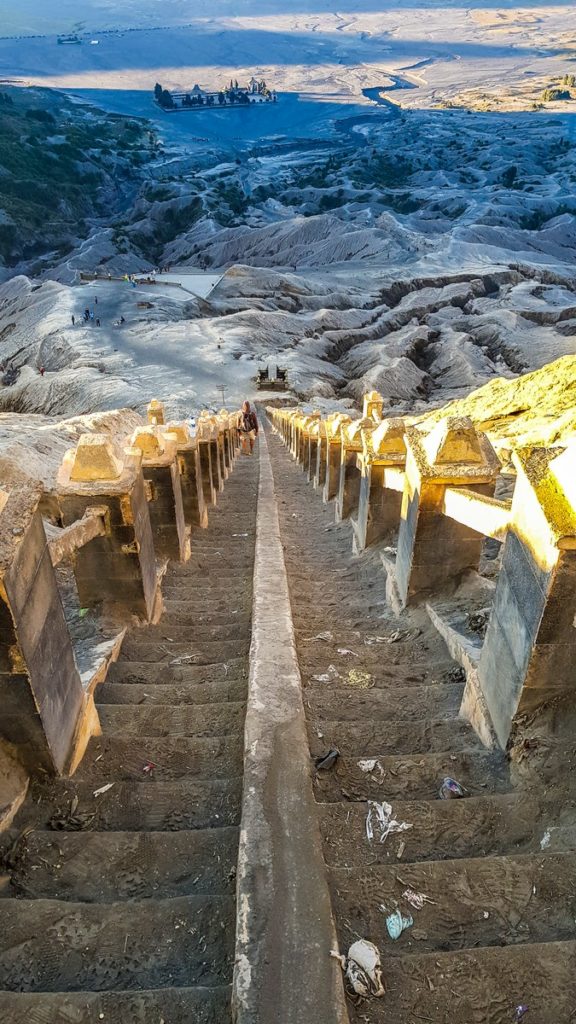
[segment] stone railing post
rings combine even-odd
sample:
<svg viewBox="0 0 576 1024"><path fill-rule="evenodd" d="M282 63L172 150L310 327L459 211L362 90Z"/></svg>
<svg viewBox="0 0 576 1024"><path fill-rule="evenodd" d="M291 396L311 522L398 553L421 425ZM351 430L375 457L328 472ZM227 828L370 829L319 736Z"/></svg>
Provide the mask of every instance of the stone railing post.
<svg viewBox="0 0 576 1024"><path fill-rule="evenodd" d="M163 426L165 423L165 416L163 403L156 399L152 399L147 408L147 419L149 424L156 426L158 425Z"/></svg>
<svg viewBox="0 0 576 1024"><path fill-rule="evenodd" d="M217 496L220 490L220 471L218 461L217 428L207 412L202 412L198 420L196 433L199 449L202 480L205 501L208 506L217 504Z"/></svg>
<svg viewBox="0 0 576 1024"><path fill-rule="evenodd" d="M317 439L316 444L316 459L314 463L311 467L313 487L323 490L326 479L326 463L328 446L328 442L326 438L326 424L324 420L318 420L314 428Z"/></svg>
<svg viewBox="0 0 576 1024"><path fill-rule="evenodd" d="M309 478L310 462L310 429L320 420L320 413L315 411L302 418L300 430L299 453L299 461L304 472Z"/></svg>
<svg viewBox="0 0 576 1024"><path fill-rule="evenodd" d="M177 436L164 431L157 427L144 427L136 430L133 435L131 445L142 452L142 469L148 491L150 520L156 552L163 557L176 561L186 561L191 555L190 528L186 524L184 515L179 462L177 458Z"/></svg>
<svg viewBox="0 0 576 1024"><path fill-rule="evenodd" d="M385 488L385 468L403 469L406 461L406 447L404 439L405 424L402 418L391 418L382 421L374 430L362 430L363 451L361 456L362 464L357 520L353 521L356 551L362 551L366 547L384 540L397 531L399 525L402 501L402 491Z"/></svg>
<svg viewBox="0 0 576 1024"><path fill-rule="evenodd" d="M316 478L318 466L318 448L320 440L321 420L319 415L310 426L308 434L307 472L307 479L316 486Z"/></svg>
<svg viewBox="0 0 576 1024"><path fill-rule="evenodd" d="M395 591L389 589L389 597L402 608L415 596L439 592L466 570L478 567L483 539L482 534L445 516L442 507L446 487L462 486L486 494L492 494L499 471L499 462L486 436L477 432L469 418L453 418L442 420L428 435L413 427L408 427L406 433L407 458L395 570Z"/></svg>
<svg viewBox="0 0 576 1024"><path fill-rule="evenodd" d="M290 416L290 438L289 445L291 454L293 458L297 459L298 457L300 434L300 420L303 414L302 410L298 409L292 412Z"/></svg>
<svg viewBox="0 0 576 1024"><path fill-rule="evenodd" d="M337 497L339 489L342 444L341 439L341 428L351 422L351 418L345 414L338 413L328 416L325 421L326 433L326 467L323 494L323 499L326 504Z"/></svg>
<svg viewBox="0 0 576 1024"><path fill-rule="evenodd" d="M100 602L121 608L124 617L133 614L149 620L155 618L158 608L158 583L154 547L147 499L141 467L141 452L136 450L117 451L106 435L82 435L77 446L66 454L57 476L58 500L64 527L83 518L87 508L96 505L107 508L107 532L77 550L74 559L74 571L81 604L89 608Z"/></svg>
<svg viewBox="0 0 576 1024"><path fill-rule="evenodd" d="M100 731L98 717L92 701L85 695L76 664L41 515L38 510L40 491L29 486L0 494L0 735L18 748L19 754L29 771L43 770L52 774L65 774L82 755L90 736Z"/></svg>
<svg viewBox="0 0 576 1024"><path fill-rule="evenodd" d="M233 414L228 412L226 409L221 409L219 415L220 429L222 434L223 444L224 466L226 478L232 470L235 456L235 448L233 434L236 419Z"/></svg>
<svg viewBox="0 0 576 1024"><path fill-rule="evenodd" d="M335 513L336 522L349 518L358 508L360 492L361 472L358 462L363 447L362 432L372 430L374 426L373 420L362 418L341 426L341 459L339 471L338 493L336 498Z"/></svg>
<svg viewBox="0 0 576 1024"><path fill-rule="evenodd" d="M384 400L381 394L376 391L367 392L363 397L363 418L370 419L377 425L382 421Z"/></svg>
<svg viewBox="0 0 576 1024"><path fill-rule="evenodd" d="M183 423L171 422L166 427L167 432L176 438L177 453L180 472L180 479L185 523L197 527L206 528L208 524L208 514L204 498L198 444L196 438L191 437L187 424Z"/></svg>
<svg viewBox="0 0 576 1024"><path fill-rule="evenodd" d="M499 742L505 748L516 714L530 713L555 696L573 695L576 679L576 443L564 449L527 448L516 451L512 456L517 472L510 523L503 549L501 569L497 581L492 610L478 667L478 678Z"/></svg>

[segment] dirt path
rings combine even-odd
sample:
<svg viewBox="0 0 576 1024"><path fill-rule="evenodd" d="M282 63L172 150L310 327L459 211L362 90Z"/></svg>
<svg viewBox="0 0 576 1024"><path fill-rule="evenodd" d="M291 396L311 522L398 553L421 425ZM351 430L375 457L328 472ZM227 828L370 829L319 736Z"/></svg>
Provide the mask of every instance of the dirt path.
<svg viewBox="0 0 576 1024"><path fill-rule="evenodd" d="M119 661L96 694L104 735L93 741L74 779L36 784L11 833L1 838L6 872L0 903L0 1015L5 1024L51 1024L102 1021L112 1024L191 1024L224 1024L231 1019L229 1006L235 939L235 883L242 782L243 732L250 637L258 459L239 459L216 508L211 510L208 530L194 533L192 559L185 565L170 567L163 589L167 609L159 625L129 631Z"/></svg>
<svg viewBox="0 0 576 1024"><path fill-rule="evenodd" d="M383 565L373 551L354 558L350 522L335 525L333 505L326 507L276 435L269 435L308 724L311 755L316 758L336 747L340 753L334 767L316 772L315 790L341 950L360 937L374 941L381 950L387 991L385 997L349 1007L352 1022L472 1024L506 1024L518 1020L542 1024L572 1021L576 1007L576 857L571 847L553 849L543 838L549 821L557 822L560 809L545 788L515 789L505 755L485 750L468 724L457 717L464 682L425 614L415 611L397 620L385 606ZM469 791L466 799L439 800L439 790L446 775L458 780ZM385 835L377 815L387 802L401 830ZM399 910L408 925L397 940L390 938L386 919ZM412 905L409 890L426 895L421 910Z"/></svg>

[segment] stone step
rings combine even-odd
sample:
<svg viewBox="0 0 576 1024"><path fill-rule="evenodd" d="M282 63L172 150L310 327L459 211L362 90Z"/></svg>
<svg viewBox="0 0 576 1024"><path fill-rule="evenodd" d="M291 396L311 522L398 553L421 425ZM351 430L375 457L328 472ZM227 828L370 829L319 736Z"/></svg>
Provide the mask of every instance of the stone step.
<svg viewBox="0 0 576 1024"><path fill-rule="evenodd" d="M358 719L385 721L391 719L398 721L416 721L428 718L436 720L454 718L459 712L463 691L463 684L445 684L429 685L415 684L408 688L401 687L358 691L351 686L315 682L306 688L304 696L305 703L316 720L327 719L348 722Z"/></svg>
<svg viewBox="0 0 576 1024"><path fill-rule="evenodd" d="M234 949L235 917L233 897L190 896L164 900L133 900L128 903L92 904L44 900L0 900L0 988L10 991L54 992L91 990L101 991L198 985L216 986L230 982Z"/></svg>
<svg viewBox="0 0 576 1024"><path fill-rule="evenodd" d="M371 759L377 762L370 772L363 771L358 765L358 759L346 756L340 757L332 770L316 772L314 784L316 799L320 802L340 802L346 798L355 801L384 799L433 800L437 798L443 778L447 776L454 778L467 788L471 795L481 795L487 792L506 792L510 790L509 769L503 754L489 751L478 750L473 752L441 753L418 755L384 756Z"/></svg>
<svg viewBox="0 0 576 1024"><path fill-rule="evenodd" d="M141 782L144 776L151 782L162 782L178 779L191 779L204 780L233 778L242 773L243 739L242 730L235 735L212 737L147 737L143 741L138 736L130 738L123 735L94 737L90 742L85 756L74 778L94 782L95 787L116 779L134 779ZM149 774L142 770L150 761L156 766Z"/></svg>
<svg viewBox="0 0 576 1024"><path fill-rule="evenodd" d="M167 621L160 626L152 627L144 634L129 636L124 640L119 660L155 660L160 662L194 654L218 660L218 651L220 647L228 651L240 649L247 652L249 645L250 631L238 624L211 628L207 627L198 627L193 623L181 625ZM155 658L142 658L142 651L157 653Z"/></svg>
<svg viewBox="0 0 576 1024"><path fill-rule="evenodd" d="M532 1018L535 1024L569 1024L572 1011L576 1006L576 941L461 950L460 952L438 952L389 958L384 969L387 990L384 998L370 1000L370 1024L388 1024L392 1021L421 1023L430 1021L451 1024L474 1021L484 1024L507 1024L519 1019L515 1008L527 1005L526 1022Z"/></svg>
<svg viewBox="0 0 576 1024"><path fill-rule="evenodd" d="M113 663L108 670L107 681L150 686L156 683L160 685L179 683L198 685L221 682L231 683L248 678L248 664L246 656L241 658L232 658L226 662L216 662L209 665L195 665L187 663L172 664L168 663L159 664L154 662L123 661Z"/></svg>
<svg viewBox="0 0 576 1024"><path fill-rule="evenodd" d="M0 1018L8 1024L99 1024L157 1024L162 1020L169 1024L231 1024L231 990L227 985L218 987L171 988L117 992L98 992L88 991L47 993L14 993L0 992Z"/></svg>
<svg viewBox="0 0 576 1024"><path fill-rule="evenodd" d="M177 567L171 577L171 583L176 579L185 579L188 585L199 586L203 574L210 580L210 589L214 583L221 586L236 585L239 576L247 584L252 582L251 565L229 566L223 566L213 565L210 559L197 562L191 560Z"/></svg>
<svg viewBox="0 0 576 1024"><path fill-rule="evenodd" d="M361 639L334 634L334 639L330 641L316 641L312 639L316 634L308 629L305 636L297 638L297 643L299 662L306 669L310 663L317 664L319 659L325 664L334 663L340 670L349 667L359 666L368 670L388 667L393 656L399 657L403 662L426 661L429 644L417 640L385 644L366 645ZM338 654L341 650L354 652L351 654Z"/></svg>
<svg viewBox="0 0 576 1024"><path fill-rule="evenodd" d="M187 737L222 736L241 733L244 721L246 705L242 702L230 703L213 706L204 705L198 706L191 705L175 706L157 704L152 707L129 705L101 705L98 710L103 732L109 736L139 737L143 744L148 737Z"/></svg>
<svg viewBox="0 0 576 1024"><path fill-rule="evenodd" d="M164 642L167 636L174 641L179 632L184 643L186 639L195 638L200 640L215 639L229 640L250 632L251 619L249 614L242 614L231 608L229 612L217 614L204 612L199 614L191 610L176 613L164 614L158 625L148 626L143 634L134 634L135 639L144 639L148 642Z"/></svg>
<svg viewBox="0 0 576 1024"><path fill-rule="evenodd" d="M373 807L374 839L368 840L366 825L370 804L353 802L320 805L320 821L326 859L332 866L360 868L372 864L409 862L504 855L510 853L530 853L539 851L544 830L538 821L547 820L544 803L525 794L512 793L445 801L393 801L391 814L395 820L413 826L405 831L392 834L381 843Z"/></svg>
<svg viewBox="0 0 576 1024"><path fill-rule="evenodd" d="M162 589L164 601L165 614L192 612L202 615L225 616L239 614L250 615L252 604L250 594L237 596L224 592L218 596L198 594L193 594L189 587L174 587L169 584L165 584Z"/></svg>
<svg viewBox="0 0 576 1024"><path fill-rule="evenodd" d="M4 866L11 879L11 885L0 888L0 895L42 899L74 900L91 903L152 898L157 899L191 895L234 895L238 839L238 828L218 828L185 832L58 832L34 831L20 838L15 829L0 835L0 854L13 850L9 866Z"/></svg>
<svg viewBox="0 0 576 1024"><path fill-rule="evenodd" d="M346 921L353 933L368 935L380 948L385 963L393 956L437 950L445 951L484 946L497 946L576 939L576 894L574 883L576 876L576 853L493 857L371 867L363 869L331 870L331 891L337 920ZM396 941L389 937L385 917L398 909L415 921ZM407 889L426 895L429 899L419 911L402 895ZM359 887L363 894L362 906L357 905Z"/></svg>
<svg viewBox="0 0 576 1024"><path fill-rule="evenodd" d="M383 689L390 691L398 687L408 687L425 683L431 685L458 682L464 682L463 674L452 660L430 658L427 663L387 663L386 667L381 666L377 667L371 666L363 671L369 671L371 676L371 692ZM306 687L317 682L313 676L326 674L331 664L344 678L354 666L350 659L342 659L338 666L333 662L305 666L301 665L301 674Z"/></svg>
<svg viewBox="0 0 576 1024"><path fill-rule="evenodd" d="M225 641L215 640L195 640L188 643L157 643L134 637L125 639L118 661L134 661L153 662L159 665L180 665L184 663L212 665L247 656L249 650L250 640Z"/></svg>
<svg viewBox="0 0 576 1024"><path fill-rule="evenodd" d="M337 747L342 755L359 758L391 754L417 754L479 750L484 749L470 725L462 719L440 720L404 721L344 722L319 719L308 722L308 732L312 756L317 757L331 747Z"/></svg>
<svg viewBox="0 0 576 1024"><path fill-rule="evenodd" d="M247 602L244 608L229 606L223 611L217 611L213 609L207 609L200 604L196 605L190 605L185 601L165 600L165 612L160 624L169 623L194 623L200 627L218 628L234 625L241 625L249 631L251 620L251 609Z"/></svg>
<svg viewBox="0 0 576 1024"><path fill-rule="evenodd" d="M150 781L147 776L145 782L117 781L103 794L94 796L95 788L91 783L67 780L55 782L39 807L28 801L15 819L15 825L20 828L29 826L57 831L179 831L237 826L240 820L241 780L215 780L207 781L182 779L168 782Z"/></svg>
<svg viewBox="0 0 576 1024"><path fill-rule="evenodd" d="M235 682L206 682L202 684L180 683L148 685L144 684L106 683L99 686L95 694L98 705L115 704L140 704L144 705L157 704L171 704L212 705L221 703L242 701L246 699L247 683L243 679Z"/></svg>

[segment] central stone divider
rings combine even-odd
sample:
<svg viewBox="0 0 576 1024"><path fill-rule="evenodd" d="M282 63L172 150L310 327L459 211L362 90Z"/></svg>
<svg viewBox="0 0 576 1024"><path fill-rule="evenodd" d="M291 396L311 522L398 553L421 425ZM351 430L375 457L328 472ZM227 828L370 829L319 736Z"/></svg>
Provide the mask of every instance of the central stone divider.
<svg viewBox="0 0 576 1024"><path fill-rule="evenodd" d="M253 592L253 610L248 699L245 730L244 781L238 869L236 954L233 987L233 1008L235 1024L349 1024L340 965L328 955L337 943L316 807L313 795L305 714L271 463L264 430L260 431L260 471Z"/></svg>

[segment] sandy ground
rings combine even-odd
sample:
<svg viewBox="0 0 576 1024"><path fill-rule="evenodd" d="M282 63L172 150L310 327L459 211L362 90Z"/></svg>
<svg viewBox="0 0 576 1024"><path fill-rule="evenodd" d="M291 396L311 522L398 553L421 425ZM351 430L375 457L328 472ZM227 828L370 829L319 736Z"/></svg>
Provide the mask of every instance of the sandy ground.
<svg viewBox="0 0 576 1024"><path fill-rule="evenodd" d="M334 12L325 0L289 0L282 4L249 0L240 3L200 1L193 6L174 0L159 5L151 0L115 4L90 0L82 6L81 18L72 2L39 4L30 0L4 16L0 53L0 76L25 82L73 90L115 109L158 118L168 130L202 138L207 117L195 114L166 118L151 103L151 91L157 79L168 87L215 86L233 76L243 79L254 73L264 77L282 93L298 94L301 102L282 112L257 111L256 133L297 133L312 122L324 123L333 102L369 103L363 89L391 86L402 89L402 106L423 106L456 96L463 90L482 89L505 95L512 87L530 93L533 79L546 80L573 70L576 11L568 4L549 6L527 3L518 8L504 3L485 6L405 2L391 4L378 0L348 0L343 12ZM206 131L228 138L246 130L236 111L212 115ZM57 46L55 34L77 27L83 30L81 46Z"/></svg>

